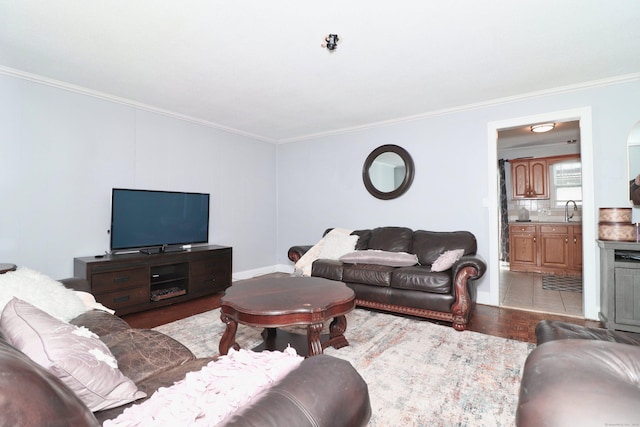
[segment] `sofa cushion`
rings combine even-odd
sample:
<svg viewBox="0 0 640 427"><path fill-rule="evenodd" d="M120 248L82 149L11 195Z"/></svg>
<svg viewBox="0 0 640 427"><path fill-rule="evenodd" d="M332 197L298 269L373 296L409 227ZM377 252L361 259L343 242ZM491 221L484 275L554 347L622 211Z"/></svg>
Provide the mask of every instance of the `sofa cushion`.
<svg viewBox="0 0 640 427"><path fill-rule="evenodd" d="M359 283L377 286L383 286L387 287L390 285L392 273L395 267L371 264L344 264L342 278L342 282L355 283Z"/></svg>
<svg viewBox="0 0 640 427"><path fill-rule="evenodd" d="M91 411L84 404L70 389L55 376L33 361L23 353L6 343L0 343L0 396L11 398L0 398L0 410L2 425L11 426L65 426L72 427L99 426Z"/></svg>
<svg viewBox="0 0 640 427"><path fill-rule="evenodd" d="M413 232L411 229L404 227L380 227L372 230L371 237L369 241L369 245L367 249L374 249L395 252L412 252L412 246Z"/></svg>
<svg viewBox="0 0 640 427"><path fill-rule="evenodd" d="M365 229L361 230L356 230L351 233L352 235L356 235L360 237L359 238L356 244L355 250L364 250L368 248L369 247L369 243L372 233L372 231L368 229Z"/></svg>
<svg viewBox="0 0 640 427"><path fill-rule="evenodd" d="M191 351L181 343L170 337L157 331L144 329L126 329L106 335L101 338L117 360L119 368L127 377L137 383L151 376L194 359L196 358Z"/></svg>
<svg viewBox="0 0 640 427"><path fill-rule="evenodd" d="M28 303L14 297L3 311L0 323L9 342L39 364L61 379L93 411L121 405L145 396L130 379L124 376L117 368L117 362L105 344L86 328L80 328L60 321Z"/></svg>
<svg viewBox="0 0 640 427"><path fill-rule="evenodd" d="M412 252L417 255L421 265L430 265L434 263L443 252L454 249L464 249L464 255L471 254L475 254L477 250L477 245L475 237L472 233L466 231L446 232L437 232L418 230L413 233L413 248Z"/></svg>
<svg viewBox="0 0 640 427"><path fill-rule="evenodd" d="M69 322L70 323L77 326L82 326L87 328L100 337L117 331L129 329L129 325L124 320L117 316L113 315L101 310L90 310L76 317Z"/></svg>
<svg viewBox="0 0 640 427"><path fill-rule="evenodd" d="M345 254L338 259L344 263L357 264L375 264L396 267L412 266L418 263L417 255L404 252L391 252L371 249L369 250L356 251Z"/></svg>
<svg viewBox="0 0 640 427"><path fill-rule="evenodd" d="M398 268L393 271L390 284L392 288L414 290L440 294L447 294L451 293L452 278L450 274L445 272L433 272L426 266L408 267Z"/></svg>
<svg viewBox="0 0 640 427"><path fill-rule="evenodd" d="M343 269L344 265L341 261L335 260L322 259L318 259L313 262L311 272L311 276L324 278L330 280L343 281Z"/></svg>

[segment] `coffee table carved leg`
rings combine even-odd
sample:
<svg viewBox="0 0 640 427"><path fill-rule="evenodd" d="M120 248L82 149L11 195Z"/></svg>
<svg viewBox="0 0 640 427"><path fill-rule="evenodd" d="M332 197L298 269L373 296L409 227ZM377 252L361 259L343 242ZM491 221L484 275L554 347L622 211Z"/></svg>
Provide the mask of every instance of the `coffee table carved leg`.
<svg viewBox="0 0 640 427"><path fill-rule="evenodd" d="M323 328L322 322L317 324L309 324L307 328L308 354L309 357L317 355L322 354L324 346L322 345L320 337L321 337L321 332Z"/></svg>
<svg viewBox="0 0 640 427"><path fill-rule="evenodd" d="M235 337L238 325L237 322L227 315L223 313L221 317L222 322L226 324L226 328L224 333L220 341L219 346L219 351L220 355L227 355L229 348L232 347L236 350L240 350L240 346L235 342Z"/></svg>
<svg viewBox="0 0 640 427"><path fill-rule="evenodd" d="M329 339L325 343L321 344L323 349L329 346L331 346L337 349L350 345L344 335L345 330L346 332L347 324L346 317L343 315L334 318L329 327L330 333Z"/></svg>

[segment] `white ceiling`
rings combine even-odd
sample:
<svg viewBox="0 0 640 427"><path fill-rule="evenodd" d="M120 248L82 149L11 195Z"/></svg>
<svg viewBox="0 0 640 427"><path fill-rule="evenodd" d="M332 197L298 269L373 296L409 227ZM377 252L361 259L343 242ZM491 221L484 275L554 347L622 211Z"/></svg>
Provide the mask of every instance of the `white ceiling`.
<svg viewBox="0 0 640 427"><path fill-rule="evenodd" d="M278 143L477 106L522 95L613 78L640 78L640 1L634 0L448 0L398 0L394 1L364 0L311 2L296 0L181 1L139 0L88 1L84 0L0 0L0 72L54 83L148 108L175 114L213 126ZM327 33L337 33L341 40L333 53L320 46Z"/></svg>

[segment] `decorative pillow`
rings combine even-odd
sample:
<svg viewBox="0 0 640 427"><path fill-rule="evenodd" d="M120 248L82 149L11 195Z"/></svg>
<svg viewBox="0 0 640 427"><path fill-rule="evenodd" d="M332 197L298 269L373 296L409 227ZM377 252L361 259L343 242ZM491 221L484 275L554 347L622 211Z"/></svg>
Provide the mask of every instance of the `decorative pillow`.
<svg viewBox="0 0 640 427"><path fill-rule="evenodd" d="M28 303L14 297L6 306L0 319L0 326L9 342L37 363L47 369L69 387L93 412L119 406L146 396L144 392L138 391L137 386L117 369L117 362L107 347L88 329L62 322Z"/></svg>
<svg viewBox="0 0 640 427"><path fill-rule="evenodd" d="M365 250L363 251L357 251L348 253L339 258L343 263L362 264L373 264L396 267L412 266L418 264L418 259L416 255L405 252L393 252L378 250Z"/></svg>
<svg viewBox="0 0 640 427"><path fill-rule="evenodd" d="M67 288L61 283L39 272L24 267L20 267L15 271L0 274L0 312L10 300L15 297L27 302L55 317L67 322L88 310L84 303L73 290Z"/></svg>
<svg viewBox="0 0 640 427"><path fill-rule="evenodd" d="M0 401L0 411L3 426L50 426L99 427L99 423L86 405L65 385L55 376L10 345L1 345L0 350L0 392L3 397Z"/></svg>
<svg viewBox="0 0 640 427"><path fill-rule="evenodd" d="M353 251L358 240L359 236L355 235L335 234L330 233L325 236L322 248L318 258L323 259L338 260L343 255Z"/></svg>
<svg viewBox="0 0 640 427"><path fill-rule="evenodd" d="M464 249L456 249L447 251L441 254L432 265L431 270L436 272L440 272L445 271L451 268L454 263L464 255Z"/></svg>

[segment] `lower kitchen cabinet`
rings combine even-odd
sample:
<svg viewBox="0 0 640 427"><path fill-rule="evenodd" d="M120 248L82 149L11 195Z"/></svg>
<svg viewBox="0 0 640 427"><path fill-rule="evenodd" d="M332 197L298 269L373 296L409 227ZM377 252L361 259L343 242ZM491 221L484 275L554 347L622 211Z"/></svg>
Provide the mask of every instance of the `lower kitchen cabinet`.
<svg viewBox="0 0 640 427"><path fill-rule="evenodd" d="M558 223L518 224L510 224L509 230L510 234L510 270L515 271L532 272L571 275L582 275L582 235L581 224Z"/></svg>

